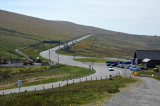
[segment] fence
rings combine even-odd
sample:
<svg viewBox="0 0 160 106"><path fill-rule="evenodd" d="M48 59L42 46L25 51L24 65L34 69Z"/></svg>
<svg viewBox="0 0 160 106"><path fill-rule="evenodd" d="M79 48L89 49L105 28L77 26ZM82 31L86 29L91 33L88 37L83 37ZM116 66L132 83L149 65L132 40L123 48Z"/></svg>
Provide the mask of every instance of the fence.
<svg viewBox="0 0 160 106"><path fill-rule="evenodd" d="M104 75L106 76L101 76L97 77L89 76L87 78L87 76L80 78L73 79L61 81L53 83L40 85L37 85L29 87L25 87L26 89L23 88L19 89L17 88L8 90L0 91L0 94L4 94L2 95L8 94L22 92L28 92L27 88L30 90L28 91L32 91L43 90L53 88L60 87L65 85L69 86L67 85L72 84L90 81L92 84L92 81L97 80L101 80L110 78L111 79L113 78L111 77L120 76L120 75L118 72L116 75L109 77L111 76ZM14 80L15 82L18 80Z"/></svg>

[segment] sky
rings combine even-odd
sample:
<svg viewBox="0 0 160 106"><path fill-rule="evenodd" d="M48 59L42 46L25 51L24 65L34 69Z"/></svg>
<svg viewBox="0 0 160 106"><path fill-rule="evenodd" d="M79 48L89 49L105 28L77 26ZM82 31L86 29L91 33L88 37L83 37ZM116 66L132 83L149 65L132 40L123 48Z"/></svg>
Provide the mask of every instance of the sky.
<svg viewBox="0 0 160 106"><path fill-rule="evenodd" d="M66 21L73 22L79 24L97 27L109 30L128 33L132 34L147 35L151 35L151 36L155 35L160 36L160 0L0 0L0 9L18 13L26 15L40 18L50 20Z"/></svg>

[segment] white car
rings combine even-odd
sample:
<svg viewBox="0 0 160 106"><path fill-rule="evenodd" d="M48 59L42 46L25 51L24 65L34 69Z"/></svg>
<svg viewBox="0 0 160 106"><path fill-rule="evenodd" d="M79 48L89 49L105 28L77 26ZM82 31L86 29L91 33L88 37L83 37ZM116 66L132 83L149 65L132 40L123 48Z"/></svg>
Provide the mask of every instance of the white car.
<svg viewBox="0 0 160 106"><path fill-rule="evenodd" d="M108 71L114 71L114 68L111 66L110 65Z"/></svg>

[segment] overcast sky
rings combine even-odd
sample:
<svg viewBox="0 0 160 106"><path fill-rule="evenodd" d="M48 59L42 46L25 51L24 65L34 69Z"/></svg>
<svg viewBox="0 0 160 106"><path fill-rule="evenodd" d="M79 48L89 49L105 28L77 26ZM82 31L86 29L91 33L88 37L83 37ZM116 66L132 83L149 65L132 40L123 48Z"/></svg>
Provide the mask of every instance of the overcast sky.
<svg viewBox="0 0 160 106"><path fill-rule="evenodd" d="M74 22L74 23L86 25L93 26L110 30L129 33L134 34L157 35L160 35L160 0L0 0L0 9L18 13L50 20L57 20Z"/></svg>

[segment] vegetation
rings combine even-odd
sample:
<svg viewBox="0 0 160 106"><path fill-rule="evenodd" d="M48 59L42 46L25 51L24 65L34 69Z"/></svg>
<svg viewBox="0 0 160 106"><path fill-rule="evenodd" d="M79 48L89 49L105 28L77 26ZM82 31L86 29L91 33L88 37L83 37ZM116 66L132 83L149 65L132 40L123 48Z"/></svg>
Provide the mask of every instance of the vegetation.
<svg viewBox="0 0 160 106"><path fill-rule="evenodd" d="M152 68L147 69L149 70L143 70L138 72L139 77L140 76L144 76L154 78L158 80L160 80L160 65L156 65L157 69L158 67L158 72L154 71L154 69Z"/></svg>
<svg viewBox="0 0 160 106"><path fill-rule="evenodd" d="M116 61L114 60L109 59L97 58L76 58L72 60L84 62L88 62L101 63L106 63L106 61Z"/></svg>
<svg viewBox="0 0 160 106"><path fill-rule="evenodd" d="M159 43L160 37L156 36L145 36L135 35L119 34L98 34L94 36L92 36L82 41L77 43L77 44L71 46L71 49L67 52L62 49L61 51L56 51L63 54L71 55L93 57L113 57L122 58L129 57L133 57L134 55L135 50L153 49L160 49L160 41Z"/></svg>
<svg viewBox="0 0 160 106"><path fill-rule="evenodd" d="M23 82L23 86L27 86L43 84L47 83L56 82L62 80L66 80L80 77L87 76L91 74L96 73L94 72L96 71L88 69L86 72L86 68L76 67L77 66L61 65L54 65L52 66L31 67L15 68L2 68L0 72L0 89L6 89L10 88L17 87L17 80L22 80Z"/></svg>
<svg viewBox="0 0 160 106"><path fill-rule="evenodd" d="M110 98L112 94L116 93L120 91L120 88L124 88L127 85L137 81L139 80L132 78L114 77L113 80L106 79L95 81L90 81L79 83L72 84L68 85L58 88L49 89L41 91L27 92L15 94L3 95L0 96L0 100L1 106L16 106L18 105L29 106L27 105L32 106L36 105L43 106L49 105L60 106L79 105L89 104L96 105L96 102L99 101L103 101Z"/></svg>
<svg viewBox="0 0 160 106"><path fill-rule="evenodd" d="M12 58L22 58L18 56L17 56L14 50L20 48L32 45L38 43L39 43L44 40L57 40L63 42L70 41L88 34L96 34L96 36L93 36L73 46L72 46L70 54L93 57L118 57L122 58L127 56L129 57L133 57L133 54L135 50L140 49L160 49L160 37L156 36L148 36L134 35L116 32L101 29L87 26L79 25L69 22L53 21L45 20L27 16L22 15L0 10L0 37L0 43L1 41L0 50L0 57L9 59L11 55ZM34 58L37 56L38 52L42 50L43 49L37 50L36 55L31 55L31 51L35 52L35 48L30 48L26 50L23 51L27 54Z"/></svg>
<svg viewBox="0 0 160 106"><path fill-rule="evenodd" d="M34 60L35 59L38 57L42 60L48 60L43 58L39 55L40 53L41 52L48 49L52 48L58 45L59 44L45 44L44 49L42 43L41 45L38 46L40 47L34 46L36 47L31 47L21 50L22 53L23 51L23 53L28 55L30 58Z"/></svg>
<svg viewBox="0 0 160 106"><path fill-rule="evenodd" d="M0 43L1 41L0 48L0 57L3 58L7 58L7 60L10 56L13 58L19 59L19 56L13 51L16 49L22 48L28 46L38 43L39 43L44 40L57 40L63 42L69 41L83 36L84 35L96 32L109 32L111 31L106 31L101 29L90 27L79 25L69 22L52 21L40 19L32 17L22 15L5 11L1 10L0 11L0 36Z"/></svg>

